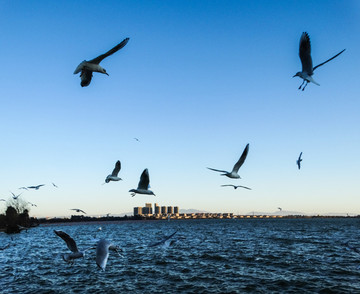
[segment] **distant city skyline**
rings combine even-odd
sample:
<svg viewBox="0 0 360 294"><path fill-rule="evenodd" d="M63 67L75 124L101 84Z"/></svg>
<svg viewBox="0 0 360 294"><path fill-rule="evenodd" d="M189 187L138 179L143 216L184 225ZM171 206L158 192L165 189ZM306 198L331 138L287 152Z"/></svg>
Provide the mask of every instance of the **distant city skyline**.
<svg viewBox="0 0 360 294"><path fill-rule="evenodd" d="M360 214L360 201L358 184L360 160L360 103L358 87L360 40L360 6L358 1L181 1L110 1L97 2L3 1L0 10L2 69L1 73L0 146L0 198L7 199L22 192L21 198L36 205L30 207L30 216L41 217L70 216L72 207L80 208L90 215L117 215L131 211L147 202L178 205L182 209L201 209L205 211L244 214L252 211L271 212L281 207L286 211L298 211L308 214L344 213ZM304 91L298 90L301 80L292 76L302 68L299 56L299 41L303 31L310 35L314 65L327 59L346 48L345 52L316 71L314 79L321 85L309 84ZM126 38L130 38L125 47L101 62L110 75L95 73L89 87L81 87L79 75L72 74L82 60L89 60L107 51ZM207 167L231 169L248 143L249 152L239 172L241 179L230 179L211 171ZM148 168L151 188L157 196L139 195L132 197L128 191L138 186L141 173ZM121 161L121 180L102 185L118 160ZM252 190L221 187L229 184L247 186ZM4 212L6 201L0 201L0 213ZM302 151L301 169L295 164ZM18 189L45 184L40 189Z"/></svg>

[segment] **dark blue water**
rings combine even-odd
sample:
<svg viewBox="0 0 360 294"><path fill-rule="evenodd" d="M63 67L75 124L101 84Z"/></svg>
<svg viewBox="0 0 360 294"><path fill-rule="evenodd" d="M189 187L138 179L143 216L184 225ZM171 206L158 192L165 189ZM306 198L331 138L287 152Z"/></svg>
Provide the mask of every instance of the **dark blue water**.
<svg viewBox="0 0 360 294"><path fill-rule="evenodd" d="M343 244L348 240L352 246L360 248L360 219L239 219L237 220L201 220L121 222L114 224L57 225L38 227L14 236L0 234L0 248L11 242L11 247L0 252L0 293L201 293L360 293L360 254L346 248ZM106 238L121 246L124 251L122 257L111 251L105 272L101 271L95 264L95 251L87 251L85 258L77 259L72 266L63 261L61 255L69 252L64 241L52 233L54 229L65 231L75 239L80 250L91 246L95 233L97 238ZM179 232L174 236L177 242L168 248L147 246L176 230ZM102 230L98 231L100 225Z"/></svg>

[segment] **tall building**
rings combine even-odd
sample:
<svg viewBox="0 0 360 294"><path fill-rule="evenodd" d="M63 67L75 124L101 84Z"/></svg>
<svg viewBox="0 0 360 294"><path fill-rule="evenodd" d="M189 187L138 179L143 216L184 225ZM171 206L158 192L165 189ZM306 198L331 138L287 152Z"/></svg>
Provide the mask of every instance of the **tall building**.
<svg viewBox="0 0 360 294"><path fill-rule="evenodd" d="M145 207L142 208L142 214L153 214L152 204L151 203L147 203L146 202Z"/></svg>
<svg viewBox="0 0 360 294"><path fill-rule="evenodd" d="M161 214L167 214L167 211L166 206L162 206L161 209Z"/></svg>
<svg viewBox="0 0 360 294"><path fill-rule="evenodd" d="M174 208L174 214L179 214L179 208L180 207L176 206Z"/></svg>
<svg viewBox="0 0 360 294"><path fill-rule="evenodd" d="M173 207L172 206L168 206L167 209L167 213L169 214L173 214Z"/></svg>
<svg viewBox="0 0 360 294"><path fill-rule="evenodd" d="M154 210L156 215L160 214L160 207L156 202L154 205Z"/></svg>
<svg viewBox="0 0 360 294"><path fill-rule="evenodd" d="M143 214L142 213L142 207L134 207L134 216L139 215Z"/></svg>

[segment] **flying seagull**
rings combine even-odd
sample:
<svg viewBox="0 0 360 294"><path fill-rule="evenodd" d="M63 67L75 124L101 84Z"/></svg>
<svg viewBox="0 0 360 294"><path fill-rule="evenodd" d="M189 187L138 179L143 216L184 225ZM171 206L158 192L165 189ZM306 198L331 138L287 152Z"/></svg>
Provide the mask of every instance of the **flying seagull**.
<svg viewBox="0 0 360 294"><path fill-rule="evenodd" d="M28 189L40 190L38 189L46 184L39 184L41 185L34 186L30 186L26 187L26 188L25 187L21 187L20 189L24 188L26 189L27 188Z"/></svg>
<svg viewBox="0 0 360 294"><path fill-rule="evenodd" d="M87 61L85 60L78 65L74 72L74 74L81 72L81 87L85 87L89 85L91 81L93 72L97 72L108 75L108 74L105 69L100 66L100 62L107 57L111 55L119 50L125 46L129 40L129 38L125 38L123 41L104 54L101 55L91 60Z"/></svg>
<svg viewBox="0 0 360 294"><path fill-rule="evenodd" d="M27 203L30 204L32 206L38 207L37 206L37 205L30 202Z"/></svg>
<svg viewBox="0 0 360 294"><path fill-rule="evenodd" d="M135 137L134 140L137 140L135 141L140 142L138 138Z"/></svg>
<svg viewBox="0 0 360 294"><path fill-rule="evenodd" d="M297 161L296 162L298 166L298 169L302 168L301 167L301 163L302 159L301 160L302 153L302 151L299 156Z"/></svg>
<svg viewBox="0 0 360 294"><path fill-rule="evenodd" d="M105 182L108 183L111 181L117 181L122 180L122 179L118 177L118 174L121 168L121 164L119 160L118 160L115 165L115 167L111 174L106 177Z"/></svg>
<svg viewBox="0 0 360 294"><path fill-rule="evenodd" d="M150 183L149 177L149 173L147 167L142 173L140 179L137 189L132 189L128 191L133 193L132 194L132 198L133 197L137 194L135 193L142 194L152 195L157 196L150 190L147 189L151 186L149 186L149 181Z"/></svg>
<svg viewBox="0 0 360 294"><path fill-rule="evenodd" d="M219 172L221 172L224 174L220 174L234 179L240 178L240 177L238 173L239 168L241 167L245 160L247 156L249 149L249 144L247 144L241 156L234 166L231 172L230 172L223 170L219 170L211 168L208 167L208 169Z"/></svg>
<svg viewBox="0 0 360 294"><path fill-rule="evenodd" d="M224 185L220 185L223 187L229 186L234 188L235 189L240 188L238 187L244 188L250 190L252 189L250 188L245 186L237 185L228 184Z"/></svg>
<svg viewBox="0 0 360 294"><path fill-rule="evenodd" d="M91 247L83 251L79 251L77 247L76 243L73 238L72 238L66 233L62 231L58 230L54 230L55 234L65 241L68 248L72 253L68 254L63 254L63 257L64 261L68 262L72 262L73 259L84 257L85 251L89 249L94 249L94 247Z"/></svg>
<svg viewBox="0 0 360 294"><path fill-rule="evenodd" d="M109 241L105 239L100 239L97 244L96 251L96 263L100 269L101 268L104 272L106 267L106 266L109 255L109 250L112 250L117 252L122 251L117 245L114 245Z"/></svg>
<svg viewBox="0 0 360 294"><path fill-rule="evenodd" d="M153 247L161 245L165 247L165 246L168 247L177 241L173 240L169 241L169 239L173 237L177 232L176 230L175 232L170 235L166 237L162 240L158 242L153 243L147 246L149 247Z"/></svg>
<svg viewBox="0 0 360 294"><path fill-rule="evenodd" d="M311 82L319 86L320 86L312 77L314 70L335 58L345 51L345 49L344 49L340 52L334 56L324 62L317 65L317 66L313 67L311 55L311 45L309 36L307 32L303 32L300 39L299 51L299 55L302 65L302 70L301 72L297 72L293 77L299 76L299 77L303 79L303 82L298 89L300 90L302 86L303 86L302 90L303 92L309 82ZM304 83L306 83L304 87L303 85Z"/></svg>
<svg viewBox="0 0 360 294"><path fill-rule="evenodd" d="M83 213L86 214L86 212L80 209L71 209L69 210L73 210L79 213Z"/></svg>
<svg viewBox="0 0 360 294"><path fill-rule="evenodd" d="M279 211L282 211L282 208L280 207L278 207Z"/></svg>
<svg viewBox="0 0 360 294"><path fill-rule="evenodd" d="M16 195L12 192L10 191L14 200L17 200L18 198L22 193L21 193L17 195Z"/></svg>
<svg viewBox="0 0 360 294"><path fill-rule="evenodd" d="M52 185L57 188L59 187L56 185L56 184L52 182Z"/></svg>

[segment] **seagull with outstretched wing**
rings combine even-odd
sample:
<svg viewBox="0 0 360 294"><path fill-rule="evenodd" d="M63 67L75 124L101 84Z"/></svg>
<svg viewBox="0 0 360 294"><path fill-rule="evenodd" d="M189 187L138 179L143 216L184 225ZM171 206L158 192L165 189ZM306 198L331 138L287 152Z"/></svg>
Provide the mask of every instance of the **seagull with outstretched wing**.
<svg viewBox="0 0 360 294"><path fill-rule="evenodd" d="M168 240L173 237L177 232L176 230L175 232L161 240L161 241L153 243L147 246L149 247L153 247L161 245L164 246L166 246L167 247L171 245L176 241L172 242Z"/></svg>
<svg viewBox="0 0 360 294"><path fill-rule="evenodd" d="M226 176L230 178L236 179L240 177L238 173L239 168L242 166L247 156L249 149L249 144L247 144L241 156L237 162L235 164L231 172L229 172L224 170L220 170L211 168L208 167L208 169L219 172L224 173L220 175Z"/></svg>
<svg viewBox="0 0 360 294"><path fill-rule="evenodd" d="M128 191L131 192L132 192L132 197L133 197L137 194L144 194L157 196L152 191L148 189L150 186L149 184L150 182L148 169L146 168L142 173L140 179L137 189L132 189Z"/></svg>
<svg viewBox="0 0 360 294"><path fill-rule="evenodd" d="M83 213L86 214L86 212L80 209L71 209L69 210L73 210L79 213Z"/></svg>
<svg viewBox="0 0 360 294"><path fill-rule="evenodd" d="M105 183L109 183L111 181L118 181L122 180L122 179L118 177L118 174L121 168L121 164L119 160L118 160L115 165L115 167L112 172L112 174L108 175L105 180Z"/></svg>
<svg viewBox="0 0 360 294"><path fill-rule="evenodd" d="M89 85L91 81L93 72L97 72L108 75L108 74L104 68L100 66L100 62L107 57L113 54L122 48L128 43L129 39L130 38L125 38L124 40L110 50L103 54L91 60L87 61L85 60L78 65L74 72L74 74L81 72L80 76L81 78L81 87L85 87Z"/></svg>
<svg viewBox="0 0 360 294"><path fill-rule="evenodd" d="M301 152L296 162L299 170L301 168L301 164L302 158L301 159L302 153L303 152Z"/></svg>
<svg viewBox="0 0 360 294"><path fill-rule="evenodd" d="M223 187L228 187L226 186L233 187L235 189L239 188L243 188L246 189L251 190L251 188L245 186L237 185L228 184L224 185L220 185Z"/></svg>
<svg viewBox="0 0 360 294"><path fill-rule="evenodd" d="M104 272L106 267L106 266L109 255L109 250L112 250L118 253L119 255L119 251L122 251L120 247L111 243L111 242L105 239L100 239L97 244L96 251L96 263L100 269L101 268Z"/></svg>
<svg viewBox="0 0 360 294"><path fill-rule="evenodd" d="M299 88L299 90L300 90L302 86L303 86L302 90L303 92L309 82L311 82L319 86L320 86L312 77L314 70L332 60L341 54L346 50L344 49L340 52L334 56L322 63L321 63L314 67L313 66L311 54L311 45L309 36L307 32L303 32L300 39L299 50L299 55L301 62L302 66L302 70L301 72L297 72L293 77L299 76L299 77L303 79L303 81ZM304 86L302 85L306 83Z"/></svg>

